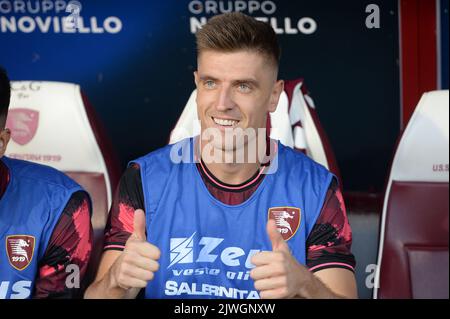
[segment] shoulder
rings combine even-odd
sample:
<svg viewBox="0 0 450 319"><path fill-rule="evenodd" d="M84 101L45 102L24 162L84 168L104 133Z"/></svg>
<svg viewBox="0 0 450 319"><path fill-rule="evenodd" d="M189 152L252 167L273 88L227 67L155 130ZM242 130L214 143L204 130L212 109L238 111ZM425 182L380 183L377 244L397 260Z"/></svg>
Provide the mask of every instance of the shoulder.
<svg viewBox="0 0 450 319"><path fill-rule="evenodd" d="M293 149L289 147L285 146L280 142L278 148L279 146L278 154L279 152L280 163L284 168L292 173L297 172L303 174L310 172L322 176L327 177L333 174L327 169L327 168L315 161L301 152Z"/></svg>
<svg viewBox="0 0 450 319"><path fill-rule="evenodd" d="M163 172L172 168L177 164L184 163L194 163L193 140L194 139L190 138L181 141L177 143L165 146L147 154L135 160L131 161L130 165L131 164L138 164L141 170L141 173L147 173L149 169L152 171L159 171Z"/></svg>
<svg viewBox="0 0 450 319"><path fill-rule="evenodd" d="M8 159L4 161L10 169L13 178L42 186L45 185L49 187L69 190L81 188L75 181L63 173L51 167L44 165L21 160Z"/></svg>

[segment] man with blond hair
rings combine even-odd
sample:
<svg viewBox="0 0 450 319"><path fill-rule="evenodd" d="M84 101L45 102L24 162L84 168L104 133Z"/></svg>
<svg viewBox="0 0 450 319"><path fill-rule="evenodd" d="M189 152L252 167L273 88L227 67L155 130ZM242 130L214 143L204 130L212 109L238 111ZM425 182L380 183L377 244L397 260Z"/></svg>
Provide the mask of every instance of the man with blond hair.
<svg viewBox="0 0 450 319"><path fill-rule="evenodd" d="M194 75L197 88L198 114L201 126L200 135L160 149L132 162L122 178L111 210L105 236L105 250L96 279L84 296L88 298L135 298L141 294L147 298L353 298L357 296L354 272L355 261L350 251L351 234L342 197L335 177L327 170L304 155L270 139L265 131L268 115L275 110L285 83L278 79L280 50L275 32L269 25L240 13L229 13L212 18L197 34L198 68Z"/></svg>

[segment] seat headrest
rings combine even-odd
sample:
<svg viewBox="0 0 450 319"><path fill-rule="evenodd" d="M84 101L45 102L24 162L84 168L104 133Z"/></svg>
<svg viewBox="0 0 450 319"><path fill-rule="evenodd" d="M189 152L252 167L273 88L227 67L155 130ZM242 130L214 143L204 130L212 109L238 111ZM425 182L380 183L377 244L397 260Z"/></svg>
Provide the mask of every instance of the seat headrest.
<svg viewBox="0 0 450 319"><path fill-rule="evenodd" d="M46 164L63 171L106 172L106 167L99 147L88 119L79 86L75 84L55 82L16 81L11 83L12 87L11 103L6 126L12 131L12 139L7 149L7 156Z"/></svg>
<svg viewBox="0 0 450 319"><path fill-rule="evenodd" d="M198 118L197 111L197 106L196 102L197 90L194 90L191 95L175 127L171 133L169 144L174 144L184 139L199 135L201 130L200 126L200 122Z"/></svg>
<svg viewBox="0 0 450 319"><path fill-rule="evenodd" d="M429 92L423 95L403 135L395 156L392 168L391 179L396 181L439 182L449 182L449 90Z"/></svg>
<svg viewBox="0 0 450 319"><path fill-rule="evenodd" d="M194 90L189 99L174 129L171 134L169 144L173 144L182 140L183 139L199 135L201 131L200 123L198 119L196 98L197 96L197 90ZM285 146L293 147L294 143L291 128L288 110L289 106L288 98L286 93L282 91L276 111L270 114L271 122L271 138L281 141Z"/></svg>

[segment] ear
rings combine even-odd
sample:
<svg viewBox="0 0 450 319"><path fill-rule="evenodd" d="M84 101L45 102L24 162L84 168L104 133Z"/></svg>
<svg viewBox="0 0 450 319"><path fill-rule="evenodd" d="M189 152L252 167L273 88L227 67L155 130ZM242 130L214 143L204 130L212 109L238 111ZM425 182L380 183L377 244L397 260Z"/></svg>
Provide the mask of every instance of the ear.
<svg viewBox="0 0 450 319"><path fill-rule="evenodd" d="M194 81L197 88L198 88L199 82L199 80L198 71L196 71L192 74L194 74Z"/></svg>
<svg viewBox="0 0 450 319"><path fill-rule="evenodd" d="M275 112L282 92L283 92L284 88L284 81L282 80L280 80L276 82L273 88L270 99L269 110L267 111L271 112Z"/></svg>
<svg viewBox="0 0 450 319"><path fill-rule="evenodd" d="M10 139L10 136L11 134L9 129L5 129L5 130L0 131L0 157L1 157L5 154L6 150L6 148Z"/></svg>
<svg viewBox="0 0 450 319"><path fill-rule="evenodd" d="M194 79L197 91L196 101L197 105L197 112L199 111L198 108L199 108L198 103L198 93L199 83L200 79L199 78L198 71L196 71L192 74L194 74Z"/></svg>

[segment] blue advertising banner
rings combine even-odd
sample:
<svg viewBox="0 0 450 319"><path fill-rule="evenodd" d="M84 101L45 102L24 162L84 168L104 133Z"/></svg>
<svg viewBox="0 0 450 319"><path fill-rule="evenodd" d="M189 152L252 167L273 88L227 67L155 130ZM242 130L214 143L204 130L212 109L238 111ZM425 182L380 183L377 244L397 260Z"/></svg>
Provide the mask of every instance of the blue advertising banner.
<svg viewBox="0 0 450 319"><path fill-rule="evenodd" d="M346 190L382 191L400 126L398 46L398 9L396 0L350 1L304 0L292 1L270 0L237 1L145 0L122 1L118 0L78 1L79 6L68 6L70 1L54 0L0 0L0 64L6 68L12 80L42 80L78 83L89 98L107 129L124 167L128 161L164 145L168 142L169 135L194 88L193 73L196 68L195 33L212 15L232 11L241 11L271 24L279 36L283 52L279 78L288 79L304 78L314 100L321 120L337 157ZM379 9L379 23L368 24L367 20L372 11L366 9L370 3ZM76 29L70 27L70 23L77 23Z"/></svg>

